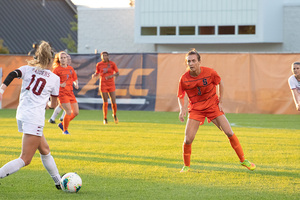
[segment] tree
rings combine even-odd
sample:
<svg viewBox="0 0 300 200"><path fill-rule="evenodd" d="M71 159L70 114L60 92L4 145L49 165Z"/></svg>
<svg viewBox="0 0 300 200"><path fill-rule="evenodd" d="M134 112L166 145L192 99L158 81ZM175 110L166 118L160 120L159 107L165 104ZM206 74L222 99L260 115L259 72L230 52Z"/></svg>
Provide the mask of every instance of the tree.
<svg viewBox="0 0 300 200"><path fill-rule="evenodd" d="M8 48L3 46L4 41L2 40L4 39L0 39L0 54L9 54L9 49Z"/></svg>
<svg viewBox="0 0 300 200"><path fill-rule="evenodd" d="M77 53L77 47L76 42L72 39L71 34L67 34L69 35L66 38L62 38L60 39L63 43L67 45L67 49L72 53ZM71 31L77 32L78 28L78 23L75 21L71 22L70 23L71 27ZM78 17L76 14L75 16L76 20Z"/></svg>
<svg viewBox="0 0 300 200"><path fill-rule="evenodd" d="M70 52L75 53L77 52L77 47L75 42L69 33L67 38L61 38L60 40L67 45L67 48Z"/></svg>

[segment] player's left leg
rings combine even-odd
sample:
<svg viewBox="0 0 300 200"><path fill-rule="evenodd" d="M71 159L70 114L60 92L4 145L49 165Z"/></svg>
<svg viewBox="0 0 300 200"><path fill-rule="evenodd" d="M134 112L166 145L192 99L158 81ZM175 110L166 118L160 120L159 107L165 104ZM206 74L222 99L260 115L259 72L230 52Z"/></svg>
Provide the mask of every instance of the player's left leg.
<svg viewBox="0 0 300 200"><path fill-rule="evenodd" d="M51 117L48 122L53 123L55 123L55 120L58 114L61 112L62 108L61 109L60 105L57 105L53 112L52 116Z"/></svg>
<svg viewBox="0 0 300 200"><path fill-rule="evenodd" d="M247 160L245 158L243 150L241 145L236 135L237 134L234 134L230 125L225 115L221 115L212 120L215 125L221 129L219 130L223 130L223 131L227 136L233 149L234 149L236 153L239 158L242 165L247 167L249 170L253 170L255 169L255 165Z"/></svg>
<svg viewBox="0 0 300 200"><path fill-rule="evenodd" d="M116 113L117 115L117 111L116 96L115 91L111 92L109 92L109 96L111 100L111 103L113 115L114 121L117 125L118 122L118 119Z"/></svg>
<svg viewBox="0 0 300 200"><path fill-rule="evenodd" d="M69 134L68 129L67 131L69 124L72 113L72 107L70 103L69 102L67 103L61 103L62 108L63 108L66 113L66 115L65 115L63 120L62 123L61 122L58 126L62 129L64 134Z"/></svg>
<svg viewBox="0 0 300 200"><path fill-rule="evenodd" d="M55 162L50 152L50 149L48 144L44 136L44 134L41 139L40 145L39 145L38 149L40 153L41 159L44 166L48 172L51 177L54 181L57 188L58 189L60 189L60 180L61 178Z"/></svg>

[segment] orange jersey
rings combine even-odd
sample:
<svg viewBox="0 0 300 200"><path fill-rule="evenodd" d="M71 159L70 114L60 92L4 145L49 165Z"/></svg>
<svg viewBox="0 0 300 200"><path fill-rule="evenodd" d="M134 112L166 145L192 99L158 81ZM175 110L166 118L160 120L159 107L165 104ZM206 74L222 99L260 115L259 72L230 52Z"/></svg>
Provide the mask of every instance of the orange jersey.
<svg viewBox="0 0 300 200"><path fill-rule="evenodd" d="M115 83L114 78L106 79L105 77L112 75L115 73L119 72L118 71L117 65L112 61L106 62L100 61L102 62L98 62L96 66L96 74L100 74L100 82L99 84L101 88L105 88L114 87L115 85Z"/></svg>
<svg viewBox="0 0 300 200"><path fill-rule="evenodd" d="M63 92L72 92L73 90L73 81L76 81L77 79L77 75L75 71L72 66L67 66L66 68L59 66L55 68L54 67L53 73L54 73L60 77L60 84L66 82L66 86L64 87L60 87L60 93Z"/></svg>
<svg viewBox="0 0 300 200"><path fill-rule="evenodd" d="M196 77L192 77L188 71L181 76L179 83L178 92L177 96L182 99L185 95L186 92L189 98L189 110L197 110L202 111L212 106L217 105L219 101L216 92L216 85L220 84L221 79L219 75L218 75L216 71L210 68L201 66L200 68L201 70L200 74Z"/></svg>

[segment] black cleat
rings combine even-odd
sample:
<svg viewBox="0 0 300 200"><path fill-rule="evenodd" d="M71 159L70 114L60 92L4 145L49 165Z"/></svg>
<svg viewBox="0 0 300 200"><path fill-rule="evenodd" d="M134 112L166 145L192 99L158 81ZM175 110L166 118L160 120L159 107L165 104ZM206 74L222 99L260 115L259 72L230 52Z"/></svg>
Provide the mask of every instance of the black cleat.
<svg viewBox="0 0 300 200"><path fill-rule="evenodd" d="M56 123L54 119L53 121L51 118L47 121L50 123L55 124Z"/></svg>
<svg viewBox="0 0 300 200"><path fill-rule="evenodd" d="M103 124L105 125L109 123L108 122L106 118L103 120Z"/></svg>
<svg viewBox="0 0 300 200"><path fill-rule="evenodd" d="M61 189L60 183L59 185L55 185L58 190L62 190Z"/></svg>

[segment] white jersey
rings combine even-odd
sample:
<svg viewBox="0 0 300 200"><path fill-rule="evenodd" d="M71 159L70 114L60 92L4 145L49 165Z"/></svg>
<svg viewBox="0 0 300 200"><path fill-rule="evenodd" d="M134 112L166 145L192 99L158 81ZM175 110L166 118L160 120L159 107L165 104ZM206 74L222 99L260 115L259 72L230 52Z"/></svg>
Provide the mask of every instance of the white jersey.
<svg viewBox="0 0 300 200"><path fill-rule="evenodd" d="M21 121L39 125L44 126L45 122L45 108L50 96L59 96L60 78L49 70L36 68L31 66L26 65L19 68L22 73L21 79L23 79L21 91L20 96L19 105L18 105L16 118Z"/></svg>
<svg viewBox="0 0 300 200"><path fill-rule="evenodd" d="M288 80L289 86L291 90L296 88L299 93L300 93L300 83L293 74L292 76L290 76Z"/></svg>

